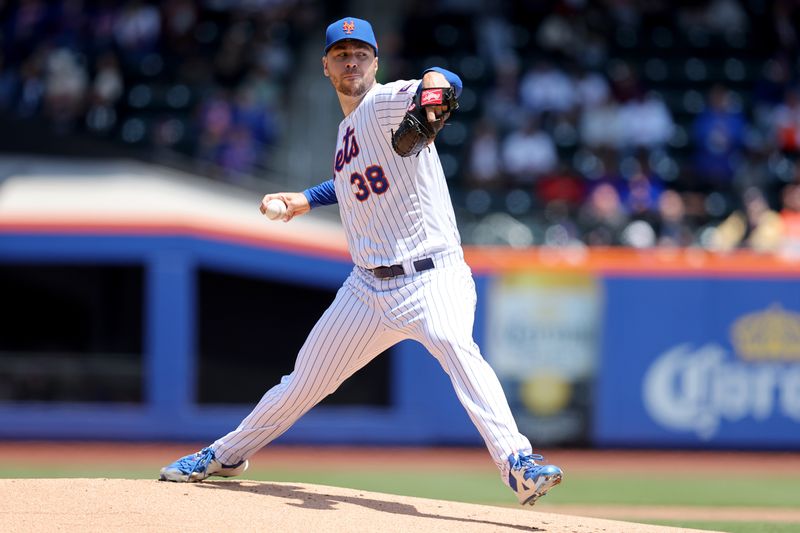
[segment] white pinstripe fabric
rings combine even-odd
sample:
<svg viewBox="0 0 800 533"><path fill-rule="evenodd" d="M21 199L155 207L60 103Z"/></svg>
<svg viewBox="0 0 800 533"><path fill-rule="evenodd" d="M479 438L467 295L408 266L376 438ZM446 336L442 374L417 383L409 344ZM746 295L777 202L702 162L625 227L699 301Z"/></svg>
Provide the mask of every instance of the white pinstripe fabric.
<svg viewBox="0 0 800 533"><path fill-rule="evenodd" d="M507 457L514 452L531 453L531 444L518 430L499 381L472 338L476 298L475 287L469 268L464 262L451 201L435 145L417 157L401 158L391 150L391 129L399 124L419 81L400 81L371 88L359 106L340 124L338 150L345 151L345 139L358 143L358 153L343 160L335 176L336 194L352 257L356 266L301 348L293 372L267 392L238 428L211 445L222 462L230 465L246 458L285 432L294 422L378 354L403 339L416 339L436 357L450 378L458 398L477 427L501 473L507 468ZM364 174L367 167L380 164L388 182L388 189L358 199L350 179L354 173ZM407 275L384 279L375 278L368 268L402 264ZM415 274L412 263L422 258L432 258L435 268Z"/></svg>
<svg viewBox="0 0 800 533"><path fill-rule="evenodd" d="M435 356L449 376L457 396L484 440L494 461L501 469L508 455L519 450L531 451L531 444L518 430L497 377L483 358L472 338L475 297L474 284L469 270L457 252L433 258L437 268L420 273L381 280L356 267L338 293L333 303L313 329L298 356L294 371L266 393L254 410L237 429L212 444L218 456L225 464L232 464L248 457L279 436L312 407L335 390L347 378L384 350L404 339L414 339L422 344Z"/></svg>

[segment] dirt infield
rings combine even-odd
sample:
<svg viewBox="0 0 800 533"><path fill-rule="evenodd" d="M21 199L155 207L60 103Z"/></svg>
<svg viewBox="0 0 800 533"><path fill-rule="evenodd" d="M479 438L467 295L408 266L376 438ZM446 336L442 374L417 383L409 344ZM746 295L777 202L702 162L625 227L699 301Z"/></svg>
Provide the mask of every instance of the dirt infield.
<svg viewBox="0 0 800 533"><path fill-rule="evenodd" d="M427 531L462 533L473 532L528 531L559 533L652 533L686 530L524 510L406 497L315 485L241 481L208 481L197 484L179 484L144 480L95 479L32 479L28 480L0 480L0 515L4 531L70 532L215 531L242 531L384 532Z"/></svg>
<svg viewBox="0 0 800 533"><path fill-rule="evenodd" d="M173 493L175 485L137 481L140 485L129 485L120 480L82 480L46 481L8 480L2 482L0 494L24 492L35 495L34 501L57 502L61 491L75 493L69 482L81 483L84 494L117 493L116 487L131 491L131 508L118 508L113 496L107 503L119 513L127 513L134 522L147 516L147 511L139 511L133 494L140 491L159 504L161 497L196 497L212 491L229 498L244 497L247 503L230 502L237 510L253 506L257 514L265 503L279 505L281 514L293 513L298 509L315 509L324 504L330 510L378 513L368 520L402 521L434 518L440 508L447 515L424 529L471 531L481 527L495 530L507 519L510 528L519 526L516 519L519 509L492 508L507 518L485 519L493 524L471 521L462 522L463 517L485 516L455 503L426 500L411 500L401 497L298 484L243 482L216 482L186 486L184 492ZM252 464L265 469L290 467L295 470L325 468L352 471L392 468L397 470L462 471L483 472L494 475L496 471L485 450L477 448L377 448L269 446L252 457ZM687 474L695 476L705 473L729 473L744 464L758 465L759 473L800 479L800 453L782 453L547 450L545 454L550 461L570 472L610 472ZM196 442L183 444L32 442L0 442L0 457L5 464L40 471L48 465L92 469L104 464L117 464L122 457L127 466L144 468L156 473L161 466L202 446ZM667 520L682 519L800 523L800 509L796 508L688 507L666 506L565 505L542 501L536 507L538 531L559 531L562 524L587 524L589 519L576 516L629 520ZM604 531L599 524L596 529L576 528L569 532ZM622 530L618 525L605 531L636 531L626 524ZM221 501L216 499L210 509L218 509ZM97 520L111 519L98 511ZM210 505L207 500L199 500L199 505ZM53 498L46 496L48 489L54 492ZM489 512L482 506L477 506L481 513ZM41 513L24 518L36 519ZM147 520L145 527L156 526ZM102 508L102 502L96 498L96 504Z"/></svg>

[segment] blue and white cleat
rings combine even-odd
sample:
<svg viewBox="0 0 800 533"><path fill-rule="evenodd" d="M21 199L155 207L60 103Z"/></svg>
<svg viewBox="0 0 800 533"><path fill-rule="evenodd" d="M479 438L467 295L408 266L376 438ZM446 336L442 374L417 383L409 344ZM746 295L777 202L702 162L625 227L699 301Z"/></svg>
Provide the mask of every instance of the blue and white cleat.
<svg viewBox="0 0 800 533"><path fill-rule="evenodd" d="M194 454L188 455L161 469L159 480L177 482L199 482L211 476L231 477L240 475L249 467L247 459L233 465L226 465L217 460L214 452L209 446Z"/></svg>
<svg viewBox="0 0 800 533"><path fill-rule="evenodd" d="M541 465L535 462L544 460L543 455L533 454L520 454L515 457L513 454L508 457L509 467L508 485L516 494L521 505L534 505L539 498L544 495L552 488L561 482L563 473L559 467L552 465Z"/></svg>

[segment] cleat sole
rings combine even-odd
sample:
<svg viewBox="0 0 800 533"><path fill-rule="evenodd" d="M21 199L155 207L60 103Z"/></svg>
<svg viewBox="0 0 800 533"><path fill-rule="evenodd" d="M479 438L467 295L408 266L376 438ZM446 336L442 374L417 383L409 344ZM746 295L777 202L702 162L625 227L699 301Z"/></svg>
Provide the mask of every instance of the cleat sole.
<svg viewBox="0 0 800 533"><path fill-rule="evenodd" d="M557 475L553 476L548 476L544 478L544 481L537 492L535 493L529 498L522 503L522 505L528 505L532 506L536 503L538 499L547 494L548 491L557 485L562 481L562 475Z"/></svg>

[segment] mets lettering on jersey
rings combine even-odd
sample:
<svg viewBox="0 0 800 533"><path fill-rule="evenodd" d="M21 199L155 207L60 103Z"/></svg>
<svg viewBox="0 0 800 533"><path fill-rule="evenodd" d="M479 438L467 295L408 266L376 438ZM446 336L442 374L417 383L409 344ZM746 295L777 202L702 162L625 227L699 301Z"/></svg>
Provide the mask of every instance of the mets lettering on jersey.
<svg viewBox="0 0 800 533"><path fill-rule="evenodd" d="M343 145L342 149L337 151L335 159L335 168L337 172L342 170L345 164L351 162L351 160L359 154L359 147L354 134L355 130L349 127L348 127L342 139Z"/></svg>

